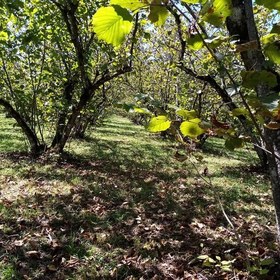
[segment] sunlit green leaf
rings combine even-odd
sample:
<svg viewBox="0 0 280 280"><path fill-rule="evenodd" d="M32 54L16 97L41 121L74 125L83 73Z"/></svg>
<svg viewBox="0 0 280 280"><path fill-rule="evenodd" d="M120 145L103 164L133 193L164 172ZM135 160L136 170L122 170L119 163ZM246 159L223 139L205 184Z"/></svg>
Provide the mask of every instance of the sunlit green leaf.
<svg viewBox="0 0 280 280"><path fill-rule="evenodd" d="M203 4L208 0L180 0L184 3L189 4Z"/></svg>
<svg viewBox="0 0 280 280"><path fill-rule="evenodd" d="M221 265L224 266L229 266L236 260L232 260L226 261L228 260L223 260L222 262L221 260Z"/></svg>
<svg viewBox="0 0 280 280"><path fill-rule="evenodd" d="M7 42L9 38L8 35L8 33L3 31L0 31L0 42Z"/></svg>
<svg viewBox="0 0 280 280"><path fill-rule="evenodd" d="M166 116L156 116L158 117L153 117L150 121L147 127L147 130L151 132L159 132L167 130L170 127L171 123Z"/></svg>
<svg viewBox="0 0 280 280"><path fill-rule="evenodd" d="M202 260L208 259L210 257L207 255L199 255L197 258L197 259Z"/></svg>
<svg viewBox="0 0 280 280"><path fill-rule="evenodd" d="M182 0L182 2L189 4L195 4L200 3L200 0Z"/></svg>
<svg viewBox="0 0 280 280"><path fill-rule="evenodd" d="M150 13L148 17L150 21L156 25L156 26L160 26L164 24L169 14L169 13L166 7L160 6L151 6L150 9Z"/></svg>
<svg viewBox="0 0 280 280"><path fill-rule="evenodd" d="M195 110L190 110L192 111L181 109L179 110L178 111L177 109L176 114L179 116L183 118L183 120L188 120L193 119L197 117L197 112L196 114Z"/></svg>
<svg viewBox="0 0 280 280"><path fill-rule="evenodd" d="M212 267L216 262L213 258L209 257L203 261L202 265L206 267Z"/></svg>
<svg viewBox="0 0 280 280"><path fill-rule="evenodd" d="M232 7L231 0L208 0L204 5L202 11L201 9L202 18L203 20L208 22L213 25L218 27L222 25L225 21L226 17L230 16L232 11Z"/></svg>
<svg viewBox="0 0 280 280"><path fill-rule="evenodd" d="M272 61L277 64L280 64L280 41L275 41L274 43L268 44L269 45L265 46L264 51L267 57Z"/></svg>
<svg viewBox="0 0 280 280"><path fill-rule="evenodd" d="M152 113L147 109L145 108L134 107L133 110L134 108L134 112L142 114L148 114L148 115Z"/></svg>
<svg viewBox="0 0 280 280"><path fill-rule="evenodd" d="M134 0L111 0L110 3L112 5L118 5L124 8L131 10L131 11L135 11L142 8L149 6L149 2L148 1Z"/></svg>
<svg viewBox="0 0 280 280"><path fill-rule="evenodd" d="M180 130L183 135L191 138L197 138L197 137L205 132L199 125L197 121L197 119L193 120L195 121L189 120L191 121L184 121L180 126Z"/></svg>
<svg viewBox="0 0 280 280"><path fill-rule="evenodd" d="M261 37L260 41L261 39L262 44L267 45L275 42L275 41L277 34L273 32L274 33L270 32L272 33L266 35L262 37Z"/></svg>
<svg viewBox="0 0 280 280"><path fill-rule="evenodd" d="M266 8L271 9L275 9L280 11L280 0L256 0L256 3L259 5L264 5Z"/></svg>
<svg viewBox="0 0 280 280"><path fill-rule="evenodd" d="M114 6L110 7L100 7L94 15L92 19L93 30L96 34L99 39L111 44L116 47L120 45L124 41L125 37L131 30L133 25L132 22L132 17L127 10L118 6Z"/></svg>
<svg viewBox="0 0 280 280"><path fill-rule="evenodd" d="M187 40L187 45L189 49L197 51L198 50L202 48L204 44L201 35L197 34L193 35L191 35Z"/></svg>
<svg viewBox="0 0 280 280"><path fill-rule="evenodd" d="M229 272L233 271L232 270L231 266L223 266L221 267L222 271Z"/></svg>
<svg viewBox="0 0 280 280"><path fill-rule="evenodd" d="M232 111L233 116L238 116L242 115L244 116L249 115L249 113L247 109L243 108L236 108L232 110Z"/></svg>

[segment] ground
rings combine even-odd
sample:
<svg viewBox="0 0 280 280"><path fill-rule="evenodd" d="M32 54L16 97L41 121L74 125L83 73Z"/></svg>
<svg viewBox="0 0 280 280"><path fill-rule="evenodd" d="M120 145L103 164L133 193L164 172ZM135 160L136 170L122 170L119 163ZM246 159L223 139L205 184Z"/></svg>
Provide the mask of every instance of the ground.
<svg viewBox="0 0 280 280"><path fill-rule="evenodd" d="M269 183L265 174L257 165L257 159L249 145L235 152L223 150L223 140L213 138L206 143L203 150L183 162L178 161L177 147L174 143L146 132L143 127L134 125L126 117L114 116L106 119L103 125L96 128L82 141L71 140L67 146L66 153L60 156L49 154L35 160L26 153L27 146L26 141L13 121L1 114L0 145L0 279L55 279L253 279L279 279L279 257L275 240L274 216ZM223 212L223 208L232 224L232 228ZM204 181L211 179L210 185Z"/></svg>

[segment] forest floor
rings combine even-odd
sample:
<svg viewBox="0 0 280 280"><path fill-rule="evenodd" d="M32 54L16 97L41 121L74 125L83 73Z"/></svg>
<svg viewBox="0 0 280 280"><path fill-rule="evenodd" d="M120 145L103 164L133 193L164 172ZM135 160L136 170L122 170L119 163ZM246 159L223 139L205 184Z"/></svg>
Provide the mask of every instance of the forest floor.
<svg viewBox="0 0 280 280"><path fill-rule="evenodd" d="M114 116L106 120L103 125L97 128L83 141L72 140L67 146L66 153L60 156L50 154L35 160L26 153L26 142L12 120L0 115L0 280L40 279L45 280L71 279L75 280L90 279L280 279L279 258L275 241L274 214L267 176L257 166L257 159L249 146L232 153L223 149L223 140L213 138L206 142L203 153L199 151L189 160L181 162L176 159L176 144L145 132L143 127L134 125L126 118ZM218 196L234 228L230 226L218 202ZM204 179L212 181L211 187ZM203 160L198 160L202 154Z"/></svg>

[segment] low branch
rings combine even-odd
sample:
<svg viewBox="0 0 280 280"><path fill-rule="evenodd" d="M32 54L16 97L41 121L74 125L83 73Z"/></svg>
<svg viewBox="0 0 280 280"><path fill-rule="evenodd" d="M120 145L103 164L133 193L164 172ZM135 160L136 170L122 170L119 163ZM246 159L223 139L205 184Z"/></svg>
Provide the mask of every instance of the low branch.
<svg viewBox="0 0 280 280"><path fill-rule="evenodd" d="M208 83L218 94L222 99L224 103L225 104L226 104L231 111L237 108L237 106L229 95L226 90L221 87L216 81L214 78L209 75L199 75L189 68L188 68L182 63L181 63L177 66L187 74L201 81ZM245 116L241 116L240 120L244 121L246 120Z"/></svg>
<svg viewBox="0 0 280 280"><path fill-rule="evenodd" d="M138 31L138 25L139 15L138 13L136 14L135 25L132 35L131 43L130 52L129 67L132 67L133 57L135 43L137 31Z"/></svg>
<svg viewBox="0 0 280 280"><path fill-rule="evenodd" d="M30 128L26 122L21 116L13 107L9 102L1 98L0 99L0 105L2 105L6 110L16 121L23 131L24 133L27 137L31 147L31 152L33 153L37 153L39 148L40 148L40 144L38 139L36 135L32 129Z"/></svg>

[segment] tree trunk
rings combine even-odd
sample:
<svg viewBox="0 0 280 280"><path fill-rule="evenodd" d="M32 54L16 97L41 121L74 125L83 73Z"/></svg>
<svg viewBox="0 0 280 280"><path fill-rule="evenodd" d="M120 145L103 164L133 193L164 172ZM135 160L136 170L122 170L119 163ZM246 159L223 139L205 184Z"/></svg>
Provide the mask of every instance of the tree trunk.
<svg viewBox="0 0 280 280"><path fill-rule="evenodd" d="M238 44L240 45L250 43L255 47L246 48L242 51L240 51L241 58L244 64L246 70L255 71L266 70L277 76L278 84L273 90L278 91L280 87L280 77L278 73L276 73L274 69L270 67L268 68L265 63L265 58L262 51L256 25L254 20L252 0L232 0L233 12L231 16L227 18L227 28L231 36L235 36L239 40ZM264 133L263 135L265 147L268 160L273 199L275 208L277 227L278 241L280 241L280 180L280 130L274 130L264 129ZM255 89L257 96L262 97L266 96L272 90L263 86L257 86Z"/></svg>
<svg viewBox="0 0 280 280"><path fill-rule="evenodd" d="M75 127L73 129L72 135L74 138L83 139L85 138L85 133L90 123L91 119L91 117L90 116L85 114L81 114L78 118L76 122Z"/></svg>
<svg viewBox="0 0 280 280"><path fill-rule="evenodd" d="M68 119L66 124L63 130L63 132L61 136L58 140L59 141L53 141L52 146L53 149L58 152L62 152L68 139L69 139L71 132L75 125L77 119L81 112L86 106L91 99L94 91L94 89L90 83L89 83L87 87L84 88L78 104L77 105L73 107L72 112L69 118Z"/></svg>
<svg viewBox="0 0 280 280"><path fill-rule="evenodd" d="M63 109L62 110L59 114L55 135L52 142L51 147L55 147L61 140L63 136L65 127L66 125L68 111L71 104L74 89L77 82L75 78L75 80L70 78L65 84L63 94L63 96L65 104Z"/></svg>
<svg viewBox="0 0 280 280"><path fill-rule="evenodd" d="M37 155L41 153L46 149L45 145L41 144L37 136L22 117L13 107L9 102L1 98L0 99L0 104L4 107L11 117L13 117L21 128L23 132L26 136L29 142L31 150L32 155Z"/></svg>
<svg viewBox="0 0 280 280"><path fill-rule="evenodd" d="M280 224L279 226L280 220L280 159L279 161L280 155L280 130L273 130L265 129L265 137L267 144L265 148L273 153L268 156L269 164L269 168L270 178L272 190L273 198L275 208L276 220L278 237L278 241L280 244Z"/></svg>

